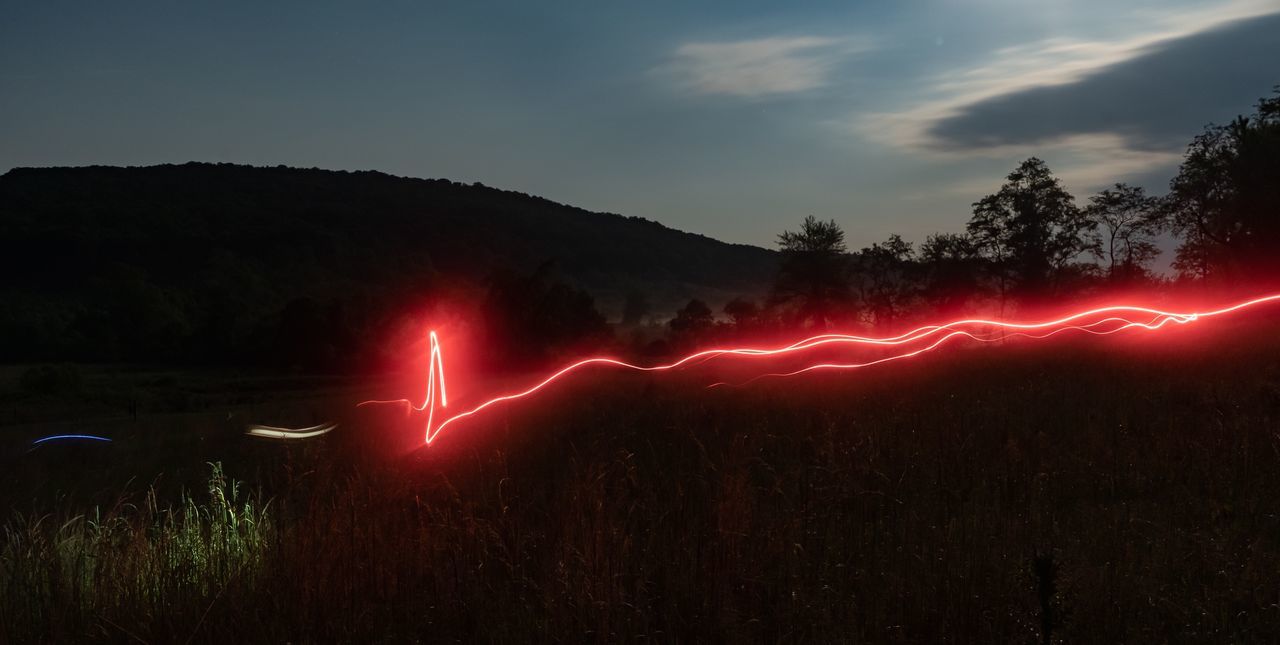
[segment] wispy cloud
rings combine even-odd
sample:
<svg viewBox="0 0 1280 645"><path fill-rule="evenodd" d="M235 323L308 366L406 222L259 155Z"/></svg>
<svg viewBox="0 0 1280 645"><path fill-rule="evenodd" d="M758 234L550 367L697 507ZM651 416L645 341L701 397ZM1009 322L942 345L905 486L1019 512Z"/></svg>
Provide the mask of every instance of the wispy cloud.
<svg viewBox="0 0 1280 645"><path fill-rule="evenodd" d="M683 44L676 49L671 61L654 71L671 79L684 90L703 95L725 95L746 98L755 98L804 92L827 86L832 69L844 58L870 49L870 41L858 38L810 36L783 36L724 42L695 42Z"/></svg>
<svg viewBox="0 0 1280 645"><path fill-rule="evenodd" d="M1175 151L1142 151L1132 149L1122 137L1112 134L1074 135L1059 141L1048 154L1037 151L1038 155L1046 158L1054 172L1069 190L1078 195L1095 192L1125 178L1149 172L1155 169L1167 169L1176 166L1182 155ZM980 196L996 192L1005 179L1001 174L986 174L953 181L944 185L939 192L961 203L973 202Z"/></svg>
<svg viewBox="0 0 1280 645"><path fill-rule="evenodd" d="M1172 41L1221 28L1227 24L1278 12L1274 0L1228 0L1209 7L1137 12L1129 16L1138 27L1126 36L1109 40L1057 37L995 50L979 64L954 70L925 81L925 88L916 104L891 112L862 115L854 119L855 128L866 136L890 146L941 153L954 152L969 154L983 152L1003 156L1022 146L1003 137L970 140L958 148L937 136L939 124L964 116L975 106L1038 89L1069 85L1158 50ZM1063 133L1063 142L1078 133ZM1108 151L1114 151L1114 140L1109 140ZM1043 141L1028 142L1039 146Z"/></svg>

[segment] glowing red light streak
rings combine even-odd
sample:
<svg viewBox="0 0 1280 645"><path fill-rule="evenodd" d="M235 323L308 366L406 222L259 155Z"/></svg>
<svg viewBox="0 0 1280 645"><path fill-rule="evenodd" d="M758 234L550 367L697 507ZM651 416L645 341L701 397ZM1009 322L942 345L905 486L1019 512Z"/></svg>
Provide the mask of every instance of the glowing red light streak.
<svg viewBox="0 0 1280 645"><path fill-rule="evenodd" d="M448 406L441 346L434 330L429 333L429 359L428 376L424 403L420 406L413 406L411 401L407 399L391 400L377 400L361 402L357 407L366 405L395 403L409 406L414 410L427 412L427 433L426 442L430 443L434 437L431 431L437 407L442 409ZM435 395L438 387L439 396Z"/></svg>
<svg viewBox="0 0 1280 645"><path fill-rule="evenodd" d="M961 337L980 342L997 342L1006 338L1020 337L1036 340L1047 338L1066 331L1086 332L1095 335L1108 335L1133 328L1155 330L1176 319L1168 317L1158 318L1149 323L1134 322L1120 317L1112 317L1084 325L1063 326L1041 334L1031 334L1024 332L1016 332L1003 337L981 336L965 331L952 331L930 344L916 350L861 363L819 363L789 372L759 374L741 383L731 384L722 382L711 384L708 388L729 385L744 386L762 379L788 377L824 369L850 369L863 368L908 358L933 350L954 338ZM1107 323L1123 323L1113 329L1098 331L1091 329Z"/></svg>
<svg viewBox="0 0 1280 645"><path fill-rule="evenodd" d="M963 319L939 325L927 325L895 336L873 337L839 334L821 334L787 345L770 348L714 348L699 351L667 364L643 366L608 357L592 357L569 364L525 389L494 397L436 423L437 410L447 407L444 370L440 343L434 330L430 334L430 363L425 401L419 406L406 399L387 401L367 401L359 405L390 403L403 404L414 410L427 412L425 443L430 444L449 426L498 404L528 397L570 374L590 366L606 366L646 372L661 372L723 356L765 359L796 353L827 345L861 345L885 347L898 347L938 337L925 345L865 362L849 363L816 363L792 371L760 374L737 385L745 385L761 379L789 377L819 370L852 370L915 357L934 350L953 339L964 338L980 342L992 342L1008 337L1044 339L1070 330L1098 335L1109 335L1132 329L1156 331L1171 323L1181 325L1280 300L1280 293L1249 300L1211 311L1186 313L1165 311L1147 307L1119 305L1090 309L1053 320L1038 322L1014 322L980 319ZM997 337L994 333L984 334L975 328L989 328L1006 332ZM729 385L725 383L714 383L708 387Z"/></svg>

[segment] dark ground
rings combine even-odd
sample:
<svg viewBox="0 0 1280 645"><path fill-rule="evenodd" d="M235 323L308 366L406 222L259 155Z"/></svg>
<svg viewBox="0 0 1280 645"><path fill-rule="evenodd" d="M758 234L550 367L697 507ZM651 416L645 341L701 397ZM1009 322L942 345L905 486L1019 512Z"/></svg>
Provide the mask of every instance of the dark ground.
<svg viewBox="0 0 1280 645"><path fill-rule="evenodd" d="M80 368L79 383L39 393L15 390L21 369L11 370L0 410L4 450L3 501L11 511L0 548L0 642L216 642L687 641L940 642L1276 642L1280 635L1280 320L1271 315L1154 335L954 349L911 363L727 390L704 390L685 380L620 375L569 383L540 402L509 407L456 430L429 449L406 456L395 446L421 431L394 409L351 408L361 397L393 395L386 383ZM247 421L306 424L332 417L345 425L322 440L287 447L241 437ZM65 444L28 451L27 440L72 429L112 435L112 445ZM217 461L240 490L209 472Z"/></svg>

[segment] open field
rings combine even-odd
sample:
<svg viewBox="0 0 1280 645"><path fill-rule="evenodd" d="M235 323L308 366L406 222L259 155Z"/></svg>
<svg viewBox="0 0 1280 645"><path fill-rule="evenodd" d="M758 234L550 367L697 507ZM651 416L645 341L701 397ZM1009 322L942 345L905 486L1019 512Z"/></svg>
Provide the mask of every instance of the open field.
<svg viewBox="0 0 1280 645"><path fill-rule="evenodd" d="M1060 642L1275 642L1280 633L1280 318L1268 313L1209 327L1149 335L962 348L872 370L708 391L685 382L621 374L566 383L542 401L502 409L455 430L429 449L406 455L397 446L421 431L398 410L350 407L382 385L343 380L269 383L225 375L87 373L71 391L4 395L4 500L8 514L0 548L0 642L232 642L670 641L1015 642ZM345 423L338 431L310 443L278 446L241 437L248 421L321 421L331 414ZM50 445L27 451L26 440L70 429L108 433L115 443ZM62 423L78 406L93 406L99 422ZM135 418L113 393L143 401Z"/></svg>

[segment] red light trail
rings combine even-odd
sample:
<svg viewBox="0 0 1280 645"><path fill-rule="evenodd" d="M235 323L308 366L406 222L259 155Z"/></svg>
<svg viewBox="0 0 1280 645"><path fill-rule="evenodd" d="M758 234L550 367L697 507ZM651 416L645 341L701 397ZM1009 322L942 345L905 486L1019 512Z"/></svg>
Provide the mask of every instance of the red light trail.
<svg viewBox="0 0 1280 645"><path fill-rule="evenodd" d="M1108 335L1130 330L1157 331L1170 324L1183 325L1208 318L1232 313L1280 300L1279 293L1204 312L1173 312L1140 306L1118 305L1090 309L1053 320L1037 322L1014 322L980 319L964 319L938 325L927 325L895 336L875 337L838 334L821 334L783 346L764 348L739 347L705 349L666 364L639 365L608 357L591 357L569 364L523 390L492 397L452 416L444 416L448 406L441 344L435 332L430 332L429 370L424 401L418 405L407 399L362 402L360 406L378 404L400 404L426 414L425 443L429 445L448 427L497 405L533 396L557 381L589 367L606 367L645 372L664 372L722 357L765 360L827 346L867 346L885 348L901 348L901 352L866 361L845 363L819 362L785 372L764 372L738 384L714 383L707 387L744 385L766 378L785 378L820 370L852 370L916 357L934 350L956 338L981 342L993 342L1012 337L1040 340L1065 332L1079 332L1097 335Z"/></svg>

